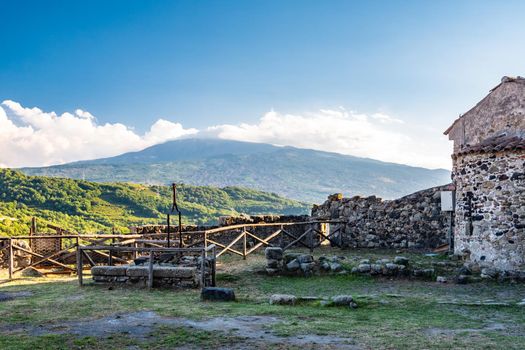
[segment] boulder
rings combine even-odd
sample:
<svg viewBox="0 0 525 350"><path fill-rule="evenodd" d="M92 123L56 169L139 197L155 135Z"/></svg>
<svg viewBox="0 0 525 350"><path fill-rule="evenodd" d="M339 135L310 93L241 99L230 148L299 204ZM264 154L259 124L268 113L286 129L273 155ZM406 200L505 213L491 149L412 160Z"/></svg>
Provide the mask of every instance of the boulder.
<svg viewBox="0 0 525 350"><path fill-rule="evenodd" d="M350 306L350 302L351 304L353 301L353 297L349 295L336 295L331 298L331 300L335 306Z"/></svg>
<svg viewBox="0 0 525 350"><path fill-rule="evenodd" d="M235 301L235 295L234 290L230 288L208 287L204 287L201 291L201 299L209 301Z"/></svg>
<svg viewBox="0 0 525 350"><path fill-rule="evenodd" d="M400 265L408 266L409 262L409 259L405 257L401 256L396 256L394 259L394 263Z"/></svg>
<svg viewBox="0 0 525 350"><path fill-rule="evenodd" d="M443 276L437 276L436 278L436 282L441 283L447 283L447 278Z"/></svg>
<svg viewBox="0 0 525 350"><path fill-rule="evenodd" d="M271 268L266 268L266 270L267 274L271 276L276 275L278 274L280 270L279 269Z"/></svg>
<svg viewBox="0 0 525 350"><path fill-rule="evenodd" d="M486 267L481 270L481 277L487 279L493 279L497 277L498 275L498 271L495 269Z"/></svg>
<svg viewBox="0 0 525 350"><path fill-rule="evenodd" d="M392 275L392 274L396 274L399 270L400 265L398 265L394 263L389 263L385 264L385 269L387 273L387 274Z"/></svg>
<svg viewBox="0 0 525 350"><path fill-rule="evenodd" d="M295 305L296 301L297 301L297 297L293 295L283 294L275 294L270 296L269 303L272 305Z"/></svg>
<svg viewBox="0 0 525 350"><path fill-rule="evenodd" d="M414 277L425 278L431 278L434 274L434 269L414 269L413 271L413 275Z"/></svg>
<svg viewBox="0 0 525 350"><path fill-rule="evenodd" d="M313 262L309 262L311 263L301 263L300 266L301 270L305 273L307 274L313 271L315 267L315 263Z"/></svg>
<svg viewBox="0 0 525 350"><path fill-rule="evenodd" d="M312 263L314 260L313 256L308 254L302 254L297 257L297 259L300 264Z"/></svg>
<svg viewBox="0 0 525 350"><path fill-rule="evenodd" d="M338 272L343 270L343 266L339 263L337 262L333 262L328 266L330 266L330 270L333 272Z"/></svg>
<svg viewBox="0 0 525 350"><path fill-rule="evenodd" d="M300 269L301 268L301 264L299 263L297 259L295 259L286 264L286 269L290 271L296 271Z"/></svg>
<svg viewBox="0 0 525 350"><path fill-rule="evenodd" d="M25 277L42 277L45 275L43 274L35 268L31 267L27 267L29 268L24 269L21 274Z"/></svg>
<svg viewBox="0 0 525 350"><path fill-rule="evenodd" d="M383 266L379 264L373 264L372 263L370 273L374 275L377 275L382 274L383 270Z"/></svg>
<svg viewBox="0 0 525 350"><path fill-rule="evenodd" d="M269 268L279 268L281 264L281 260L268 259L266 263L266 266Z"/></svg>
<svg viewBox="0 0 525 350"><path fill-rule="evenodd" d="M360 273L366 273L370 272L371 268L371 265L369 264L361 264L357 267L357 271Z"/></svg>
<svg viewBox="0 0 525 350"><path fill-rule="evenodd" d="M329 262L325 261L324 261L320 264L320 268L325 271L330 271L331 269L331 264Z"/></svg>
<svg viewBox="0 0 525 350"><path fill-rule="evenodd" d="M298 258L301 254L299 253L288 253L284 254L284 260L286 264L293 260Z"/></svg>
<svg viewBox="0 0 525 350"><path fill-rule="evenodd" d="M265 255L266 259L271 260L282 260L283 258L283 252L282 248L278 247L267 247L265 250Z"/></svg>

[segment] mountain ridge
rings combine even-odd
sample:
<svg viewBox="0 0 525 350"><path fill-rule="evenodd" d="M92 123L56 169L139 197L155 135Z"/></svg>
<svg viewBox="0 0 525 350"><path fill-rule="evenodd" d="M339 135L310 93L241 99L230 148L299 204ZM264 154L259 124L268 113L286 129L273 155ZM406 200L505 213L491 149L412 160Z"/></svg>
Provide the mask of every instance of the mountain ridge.
<svg viewBox="0 0 525 350"><path fill-rule="evenodd" d="M215 139L197 138L188 138L151 146L141 151L124 153L113 157L82 161L46 167L18 169L29 175L55 176L89 180L98 182L117 181L152 184L167 184L173 182L180 182L196 185L224 187L229 186L240 186L276 193L282 196L312 203L322 202L329 194L341 192L347 195L375 195L387 199L397 198L419 190L444 184L450 182L450 172L443 169L429 169L322 151L286 146L282 147L267 144Z"/></svg>

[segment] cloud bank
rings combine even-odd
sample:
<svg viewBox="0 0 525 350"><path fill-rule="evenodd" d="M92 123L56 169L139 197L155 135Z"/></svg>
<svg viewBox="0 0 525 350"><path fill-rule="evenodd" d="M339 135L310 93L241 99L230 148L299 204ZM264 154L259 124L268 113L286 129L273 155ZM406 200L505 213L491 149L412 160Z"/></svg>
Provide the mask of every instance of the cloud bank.
<svg viewBox="0 0 525 350"><path fill-rule="evenodd" d="M163 142L189 136L204 137L213 137L232 140L267 143L328 151L398 163L435 168L450 168L450 146L444 138L439 138L440 132L436 130L422 130L406 124L400 119L381 113L368 115L349 111L343 108L321 110L313 113L287 114L271 111L262 116L258 122L253 124L242 123L237 125L228 124L211 126L204 130L186 129L180 124L163 119L157 120L145 134L139 135L128 126L118 123L98 124L96 118L88 112L78 109L72 113L57 114L53 112L44 112L38 108L25 108L16 102L7 100L0 105L0 167L43 166L112 156L131 151L136 151Z"/></svg>
<svg viewBox="0 0 525 350"><path fill-rule="evenodd" d="M80 160L92 159L117 155L129 151L137 151L155 144L198 133L197 129L186 129L180 124L161 119L157 120L144 135L139 135L127 126L119 123L99 125L94 117L88 112L78 109L73 113L65 113L58 115L53 112L44 112L38 108L24 108L19 103L7 100L0 107L0 167L44 166Z"/></svg>

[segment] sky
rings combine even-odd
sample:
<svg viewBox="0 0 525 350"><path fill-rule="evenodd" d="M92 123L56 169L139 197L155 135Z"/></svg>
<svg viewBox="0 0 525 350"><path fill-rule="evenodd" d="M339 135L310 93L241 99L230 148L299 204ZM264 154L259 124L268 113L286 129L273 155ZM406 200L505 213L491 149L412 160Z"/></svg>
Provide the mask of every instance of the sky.
<svg viewBox="0 0 525 350"><path fill-rule="evenodd" d="M0 1L0 167L40 166L110 156L182 137L212 137L311 148L431 168L450 168L451 144L443 133L453 120L476 104L505 75L523 75L525 26L515 16L525 11L525 1L288 1L116 1Z"/></svg>

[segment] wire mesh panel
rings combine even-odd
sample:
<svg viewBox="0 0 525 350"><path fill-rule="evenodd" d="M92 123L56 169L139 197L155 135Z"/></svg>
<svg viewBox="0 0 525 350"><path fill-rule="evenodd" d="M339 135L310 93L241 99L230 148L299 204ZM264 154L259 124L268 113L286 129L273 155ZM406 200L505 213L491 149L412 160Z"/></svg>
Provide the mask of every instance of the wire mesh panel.
<svg viewBox="0 0 525 350"><path fill-rule="evenodd" d="M31 250L35 253L45 256L52 254L61 250L62 248L62 238L35 238L31 240ZM56 233L48 233L50 234L42 233L38 233L38 235L56 235Z"/></svg>

